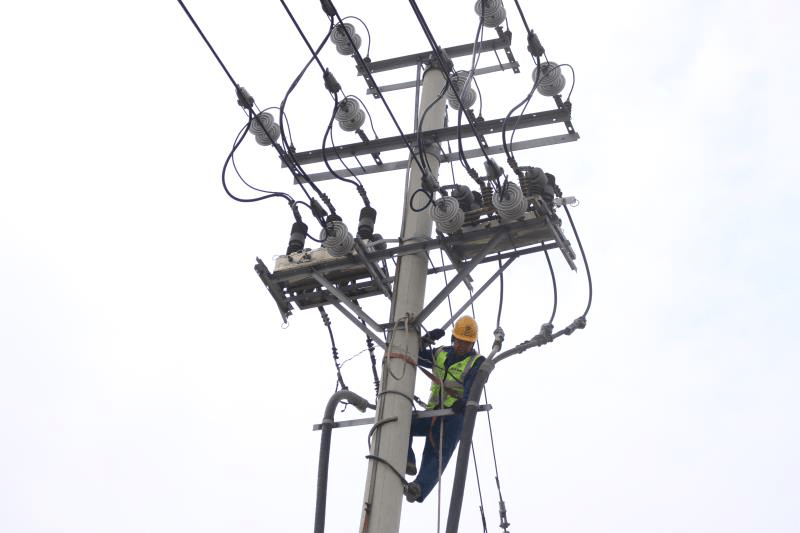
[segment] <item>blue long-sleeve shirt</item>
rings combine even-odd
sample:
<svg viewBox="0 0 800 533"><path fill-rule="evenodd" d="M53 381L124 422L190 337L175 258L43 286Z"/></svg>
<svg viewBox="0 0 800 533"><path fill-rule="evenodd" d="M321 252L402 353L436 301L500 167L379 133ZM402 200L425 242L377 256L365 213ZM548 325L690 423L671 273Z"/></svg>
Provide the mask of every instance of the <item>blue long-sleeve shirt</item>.
<svg viewBox="0 0 800 533"><path fill-rule="evenodd" d="M447 357L445 361L445 373L454 364L465 359L472 357L477 352L473 349L460 358L451 345L446 347L431 347L420 350L418 357L418 365L427 368L433 368L433 358L440 349L444 349L447 353ZM470 368L464 374L463 379L465 395L464 399L465 401L478 370L484 360L484 356L479 356Z"/></svg>

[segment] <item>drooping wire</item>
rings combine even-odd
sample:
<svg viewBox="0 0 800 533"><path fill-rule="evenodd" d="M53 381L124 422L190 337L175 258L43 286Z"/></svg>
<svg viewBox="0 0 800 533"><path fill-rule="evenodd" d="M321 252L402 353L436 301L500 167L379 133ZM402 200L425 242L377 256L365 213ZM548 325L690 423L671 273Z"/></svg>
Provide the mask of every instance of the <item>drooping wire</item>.
<svg viewBox="0 0 800 533"><path fill-rule="evenodd" d="M215 58L234 87L240 102L247 108L248 120L248 126L256 115L253 107L253 103L246 97L246 93L242 88L235 80L195 20L182 0L177 1ZM256 198L248 199L239 198L233 195L228 188L225 180L225 176L228 163L232 160L233 155L236 150L244 140L247 128L243 128L240 134L223 166L222 173L222 182L224 190L228 196L237 201L244 202L253 202L277 196L284 196L285 193L276 193ZM275 139L270 139L274 147L278 152L281 159L285 161L285 154L275 142ZM267 128L263 128L268 135ZM311 197L306 193L310 201Z"/></svg>
<svg viewBox="0 0 800 533"><path fill-rule="evenodd" d="M408 0L427 39L434 55L438 63L444 66L440 52L440 48L436 42L415 0ZM460 108L464 107L457 89L450 76L450 73L445 73L446 84L450 87L455 94L456 98L459 103ZM468 119L469 124L473 134L477 138L481 139L482 137L477 130L470 113L465 113ZM480 149L487 162L491 161L484 147L484 143L479 142Z"/></svg>
<svg viewBox="0 0 800 533"><path fill-rule="evenodd" d="M544 248L544 253L547 260L548 265L551 276L553 287L553 307L551 315L548 323L552 324L557 310L558 298L557 285L553 267L548 251Z"/></svg>
<svg viewBox="0 0 800 533"><path fill-rule="evenodd" d="M567 215L581 253L587 275L588 289L588 300L586 308L584 312L581 316L582 318L586 317L590 309L592 303L593 291L592 281L588 263L581 241L569 210L565 203L563 206Z"/></svg>
<svg viewBox="0 0 800 533"><path fill-rule="evenodd" d="M411 155L420 169L423 169L422 164L409 143L388 103L385 99L382 92L372 76L367 63L364 58L358 50L352 37L349 32L345 31L344 33L354 50L354 56L365 78L372 87L374 87L377 95L384 105L390 117ZM335 14L335 18L338 20L339 24L343 24L343 20L336 9L332 1L328 2ZM331 21L333 24L333 17Z"/></svg>
<svg viewBox="0 0 800 533"><path fill-rule="evenodd" d="M480 511L483 530L483 533L488 533L486 518L484 510L484 506L482 497L482 493L475 451L474 448L474 442L471 447L471 450L476 478L479 497L479 509Z"/></svg>

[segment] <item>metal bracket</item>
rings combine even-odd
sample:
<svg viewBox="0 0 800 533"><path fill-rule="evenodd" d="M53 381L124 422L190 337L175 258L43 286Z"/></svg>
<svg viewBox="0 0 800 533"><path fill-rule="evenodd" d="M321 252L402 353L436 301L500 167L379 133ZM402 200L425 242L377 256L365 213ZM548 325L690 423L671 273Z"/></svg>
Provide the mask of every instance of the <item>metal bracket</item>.
<svg viewBox="0 0 800 533"><path fill-rule="evenodd" d="M455 414L451 408L444 409L417 411L412 411L412 419L421 419L437 417L451 416ZM351 427L365 425L372 425L376 421L373 416L368 418L364 418L342 421L333 423L332 428ZM484 404L477 407L477 411L489 411L493 408L491 404ZM315 424L311 427L315 431L322 430L322 424Z"/></svg>
<svg viewBox="0 0 800 533"><path fill-rule="evenodd" d="M283 319L283 322L286 323L288 318L291 314L292 306L290 302L284 297L282 288L273 281L269 270L260 258L256 257L257 262L254 268L259 277L267 288L276 304Z"/></svg>
<svg viewBox="0 0 800 533"><path fill-rule="evenodd" d="M490 240L479 252L475 254L471 260L440 292L421 312L417 318L417 325L421 324L438 306L464 279L473 269L477 267L493 247L509 236L506 228L502 228L494 234Z"/></svg>

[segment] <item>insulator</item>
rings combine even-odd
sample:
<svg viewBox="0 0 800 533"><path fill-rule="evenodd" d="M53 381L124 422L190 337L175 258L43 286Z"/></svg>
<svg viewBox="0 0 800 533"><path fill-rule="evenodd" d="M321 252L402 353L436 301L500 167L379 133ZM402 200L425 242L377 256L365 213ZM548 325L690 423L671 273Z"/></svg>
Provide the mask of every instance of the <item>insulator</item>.
<svg viewBox="0 0 800 533"><path fill-rule="evenodd" d="M300 251L304 248L305 241L307 234L308 226L302 222L296 222L292 225L289 243L287 248L286 255Z"/></svg>
<svg viewBox="0 0 800 533"><path fill-rule="evenodd" d="M331 221L326 224L326 230L322 232L320 237L326 237L322 245L332 257L341 257L350 253L354 246L354 241L353 236L349 233L345 224L340 221Z"/></svg>
<svg viewBox="0 0 800 533"><path fill-rule="evenodd" d="M465 216L464 212L460 207L458 201L453 197L443 197L432 204L430 208L430 213L432 218L436 224L437 230L443 233L453 233L459 230L463 224Z"/></svg>
<svg viewBox="0 0 800 533"><path fill-rule="evenodd" d="M353 25L349 23L344 23L342 24L337 24L331 32L330 40L336 45L337 52L343 55L352 55L356 49L360 48L361 42L361 37L357 34ZM353 47L347 35L348 33L352 39L352 41L355 45L355 50Z"/></svg>
<svg viewBox="0 0 800 533"><path fill-rule="evenodd" d="M369 239L373 232L377 213L375 209L371 207L363 207L360 212L358 231L358 236L362 239Z"/></svg>
<svg viewBox="0 0 800 533"><path fill-rule="evenodd" d="M475 12L481 19L483 26L488 27L496 27L502 24L506 17L506 12L502 2L502 0L477 0L474 7Z"/></svg>
<svg viewBox="0 0 800 533"><path fill-rule="evenodd" d="M534 194L540 195L546 202L551 203L554 198L554 190L552 185L550 184L546 174L541 168L535 167L530 167L525 173L529 185L529 189L527 195Z"/></svg>
<svg viewBox="0 0 800 533"><path fill-rule="evenodd" d="M535 83L538 71L539 79L537 89L540 94L544 96L555 96L561 93L565 86L566 82L565 78L561 72L561 68L558 64L550 62L543 62L534 70L532 76Z"/></svg>
<svg viewBox="0 0 800 533"><path fill-rule="evenodd" d="M508 182L504 188L504 193L501 198L499 192L495 192L492 197L492 202L501 220L505 222L516 220L524 214L527 207L527 203L524 197L521 189L516 183Z"/></svg>
<svg viewBox="0 0 800 533"><path fill-rule="evenodd" d="M364 123L366 118L366 114L360 107L358 100L347 96L339 105L335 114L335 118L338 122L340 127L343 131L355 131L361 127Z"/></svg>
<svg viewBox="0 0 800 533"><path fill-rule="evenodd" d="M263 111L251 120L249 128L250 133L254 134L256 138L256 142L260 145L265 146L269 146L279 139L280 135L280 129L278 124L274 120L271 114L265 111ZM264 129L266 126L266 134Z"/></svg>
<svg viewBox="0 0 800 533"><path fill-rule="evenodd" d="M452 85L456 87L459 96L464 107L468 109L475 103L477 96L476 92L471 86L467 87L467 83L471 83L469 72L461 70L450 77ZM459 109L460 105L455 93L452 88L448 88L446 95L448 102L453 109Z"/></svg>

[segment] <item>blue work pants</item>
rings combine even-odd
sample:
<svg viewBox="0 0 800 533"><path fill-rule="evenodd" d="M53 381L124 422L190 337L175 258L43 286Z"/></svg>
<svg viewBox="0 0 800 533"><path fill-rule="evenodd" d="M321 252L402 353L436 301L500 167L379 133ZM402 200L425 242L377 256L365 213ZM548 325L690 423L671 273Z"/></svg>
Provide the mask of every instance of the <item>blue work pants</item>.
<svg viewBox="0 0 800 533"><path fill-rule="evenodd" d="M422 501L432 490L438 481L439 467L438 463L439 455L439 434L440 428L443 424L442 447L442 472L448 463L459 441L464 421L463 414L455 414L450 416L416 419L412 420L408 452L408 461L416 463L412 443L414 436L425 436L425 444L417 478L413 480L420 486L421 494L418 501Z"/></svg>

